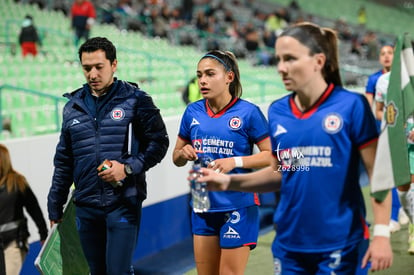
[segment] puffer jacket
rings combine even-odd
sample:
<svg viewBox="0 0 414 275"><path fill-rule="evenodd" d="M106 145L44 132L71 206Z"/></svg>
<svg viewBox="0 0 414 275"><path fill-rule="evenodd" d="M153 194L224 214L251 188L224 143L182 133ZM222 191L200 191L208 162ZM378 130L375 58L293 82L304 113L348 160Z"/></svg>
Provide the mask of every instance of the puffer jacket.
<svg viewBox="0 0 414 275"><path fill-rule="evenodd" d="M148 94L138 88L136 84L115 79L113 86L109 94L110 98L95 116L89 110L85 104L84 99L90 89L86 84L81 88L69 94L63 95L69 98L69 102L64 107L61 133L54 158L54 172L48 198L49 220L58 220L62 218L64 205L68 197L70 186L74 183L75 187L73 198L74 204L92 207L102 207L115 205L122 202L126 196L134 196L143 201L146 197L146 188L145 171L154 166L164 158L169 145L169 140L165 125L159 111ZM100 179L97 174L97 168L105 159L114 160L131 165L134 174L125 178L122 187L114 187ZM132 123L131 153L128 153L128 127Z"/></svg>

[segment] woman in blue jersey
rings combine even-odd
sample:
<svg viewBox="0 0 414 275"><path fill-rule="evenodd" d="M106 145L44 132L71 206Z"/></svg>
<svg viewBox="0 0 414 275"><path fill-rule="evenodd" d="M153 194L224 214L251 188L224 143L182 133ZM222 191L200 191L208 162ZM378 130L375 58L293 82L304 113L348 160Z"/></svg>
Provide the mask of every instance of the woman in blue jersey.
<svg viewBox="0 0 414 275"><path fill-rule="evenodd" d="M393 46L389 45L385 45L381 47L378 60L382 67L381 69L374 73L369 76L366 85L365 90L365 94L370 106L375 106L374 102L376 93L376 84L378 80L378 79L381 75L390 71L392 63L393 58L394 50Z"/></svg>
<svg viewBox="0 0 414 275"><path fill-rule="evenodd" d="M369 76L365 88L365 95L370 105L376 118L377 128L378 131L381 132L381 119L376 116L376 104L377 83L379 78L383 75L390 72L394 54L394 47L391 45L385 44L387 45L382 46L380 50L378 60L382 67L382 68ZM390 227L391 233L401 230L401 226L399 220L402 218L406 217L404 210L402 210L397 190L396 188L393 188L392 193L392 205L391 212ZM360 172L365 174L365 170Z"/></svg>
<svg viewBox="0 0 414 275"><path fill-rule="evenodd" d="M258 106L241 99L242 89L238 65L235 57L232 52L215 51L207 52L198 62L197 71L198 83L203 99L188 105L183 115L173 155L173 161L176 166L184 166L187 162L202 159L204 164L220 173L243 173L270 165L271 149L267 121ZM208 192L211 206L207 212L201 213L192 212L192 230L194 238L194 251L197 270L197 274L244 274L250 251L256 246L259 228L258 201L257 194L252 193L228 191L229 192ZM254 144L259 148L260 152L253 154Z"/></svg>
<svg viewBox="0 0 414 275"><path fill-rule="evenodd" d="M278 72L286 88L292 93L273 102L268 109L269 131L273 151L273 161L271 167L243 175L225 175L216 173L210 169L202 169L203 176L198 181L208 181L210 190L227 190L261 192L281 191L281 198L274 216L277 232L272 248L274 259L274 274L359 274L369 261L373 271L387 269L392 263L392 252L389 237L389 223L391 200L390 193L383 202L372 199L374 218L374 226L372 242L368 248L369 233L365 220L365 205L359 182L359 162L361 158L371 178L378 136L374 118L367 101L363 95L347 91L342 87L338 64L337 37L333 30L320 27L311 23L300 23L287 28L278 38L275 45Z"/></svg>

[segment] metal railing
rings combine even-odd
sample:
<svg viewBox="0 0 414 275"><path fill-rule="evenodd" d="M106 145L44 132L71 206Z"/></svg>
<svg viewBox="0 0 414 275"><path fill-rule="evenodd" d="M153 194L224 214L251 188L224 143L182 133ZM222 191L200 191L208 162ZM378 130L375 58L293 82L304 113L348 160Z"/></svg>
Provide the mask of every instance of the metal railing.
<svg viewBox="0 0 414 275"><path fill-rule="evenodd" d="M30 89L18 87L11 85L5 84L0 86L0 132L4 131L3 130L3 121L6 117L10 117L11 114L17 114L22 112L25 110L30 110L30 107L35 107L33 106L12 106L15 105L19 105L19 103L12 104L14 103L5 102L4 98L6 93L8 89L13 93L12 96L16 96L16 93L25 96L40 97L38 98L46 99L52 103L47 106L36 106L37 107L41 107L34 110L37 112L44 112L46 107L53 108L52 117L53 125L42 125L42 121L32 118L31 125L32 123L33 128L40 126L48 126L49 132L55 132L60 130L60 117L61 111L60 109L67 100L66 98L56 96ZM22 126L15 123L17 122L12 120L11 123L13 125L12 130L16 126ZM8 104L7 108L4 107Z"/></svg>

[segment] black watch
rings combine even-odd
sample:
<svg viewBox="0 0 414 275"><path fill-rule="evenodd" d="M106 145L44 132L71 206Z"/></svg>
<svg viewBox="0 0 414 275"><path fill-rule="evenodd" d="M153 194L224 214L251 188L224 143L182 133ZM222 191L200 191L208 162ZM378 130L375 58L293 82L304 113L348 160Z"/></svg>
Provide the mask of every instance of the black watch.
<svg viewBox="0 0 414 275"><path fill-rule="evenodd" d="M132 175L133 172L132 167L128 164L124 164L124 170L127 176Z"/></svg>

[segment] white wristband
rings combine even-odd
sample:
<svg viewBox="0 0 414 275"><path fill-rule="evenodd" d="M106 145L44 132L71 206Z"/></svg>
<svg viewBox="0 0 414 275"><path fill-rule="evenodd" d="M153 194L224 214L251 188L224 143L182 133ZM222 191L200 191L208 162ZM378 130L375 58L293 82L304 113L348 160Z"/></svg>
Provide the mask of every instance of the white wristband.
<svg viewBox="0 0 414 275"><path fill-rule="evenodd" d="M388 237L389 239L390 235L390 230L389 225L379 224L375 224L373 230L373 236L377 236Z"/></svg>
<svg viewBox="0 0 414 275"><path fill-rule="evenodd" d="M242 157L234 157L235 165L236 168L243 168L243 162Z"/></svg>

